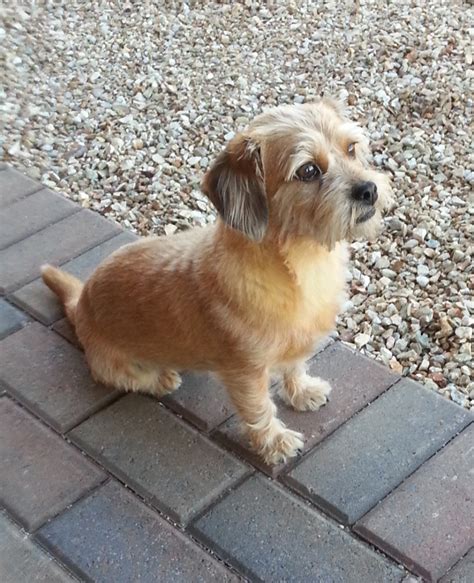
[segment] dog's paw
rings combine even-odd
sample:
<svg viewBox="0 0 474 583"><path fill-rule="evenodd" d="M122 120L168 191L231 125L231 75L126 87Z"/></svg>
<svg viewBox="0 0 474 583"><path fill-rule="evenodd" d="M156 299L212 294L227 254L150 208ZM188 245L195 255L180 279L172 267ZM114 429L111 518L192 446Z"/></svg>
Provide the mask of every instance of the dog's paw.
<svg viewBox="0 0 474 583"><path fill-rule="evenodd" d="M179 373L174 370L170 369L165 369L160 371L157 386L157 393L162 395L170 393L176 390L180 387L181 383L181 377Z"/></svg>
<svg viewBox="0 0 474 583"><path fill-rule="evenodd" d="M295 394L293 394L291 400L285 395L283 396L288 404L298 411L316 411L321 407L326 404L328 400L328 396L332 389L331 385L326 381L318 377L305 376L299 391Z"/></svg>
<svg viewBox="0 0 474 583"><path fill-rule="evenodd" d="M284 427L280 432L273 436L272 440L268 442L261 448L260 452L265 462L269 465L274 465L285 462L289 458L295 457L303 448L304 442L304 438L303 434Z"/></svg>

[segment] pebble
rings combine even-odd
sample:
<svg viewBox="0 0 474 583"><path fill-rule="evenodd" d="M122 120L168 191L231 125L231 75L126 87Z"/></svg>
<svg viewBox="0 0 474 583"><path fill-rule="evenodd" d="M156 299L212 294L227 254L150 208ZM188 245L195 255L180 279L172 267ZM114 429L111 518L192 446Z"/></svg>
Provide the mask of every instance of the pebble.
<svg viewBox="0 0 474 583"><path fill-rule="evenodd" d="M427 230L424 228L416 228L414 229L413 230L413 234L421 241L423 241L425 238L427 234Z"/></svg>
<svg viewBox="0 0 474 583"><path fill-rule="evenodd" d="M464 407L469 404L469 400L467 396L459 391L454 385L448 385L450 395L452 400L461 406Z"/></svg>
<svg viewBox="0 0 474 583"><path fill-rule="evenodd" d="M429 269L426 265L422 264L419 264L417 267L417 271L419 275L428 275L430 270Z"/></svg>
<svg viewBox="0 0 474 583"><path fill-rule="evenodd" d="M370 342L371 337L367 334L360 333L355 336L354 341L356 345L360 348L366 345Z"/></svg>
<svg viewBox="0 0 474 583"><path fill-rule="evenodd" d="M387 225L388 229L392 231L402 231L403 229L403 223L402 223L399 218L393 217L388 220Z"/></svg>
<svg viewBox="0 0 474 583"><path fill-rule="evenodd" d="M166 235L171 235L176 232L177 228L177 226L172 224L168 224L164 226L164 231Z"/></svg>
<svg viewBox="0 0 474 583"><path fill-rule="evenodd" d="M378 269L382 269L387 268L390 266L390 262L389 258L385 256L381 256L376 260L375 265Z"/></svg>
<svg viewBox="0 0 474 583"><path fill-rule="evenodd" d="M429 278L423 275L420 275L416 277L416 281L420 287L425 288L429 283Z"/></svg>
<svg viewBox="0 0 474 583"><path fill-rule="evenodd" d="M455 329L455 333L457 337L463 340L470 340L472 337L472 328L470 327L460 326Z"/></svg>

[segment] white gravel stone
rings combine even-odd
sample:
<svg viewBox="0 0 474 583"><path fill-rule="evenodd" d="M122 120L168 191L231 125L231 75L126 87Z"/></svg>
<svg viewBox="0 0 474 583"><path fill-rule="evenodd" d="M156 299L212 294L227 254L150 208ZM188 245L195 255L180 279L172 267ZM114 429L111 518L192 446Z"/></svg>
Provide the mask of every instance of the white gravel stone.
<svg viewBox="0 0 474 583"><path fill-rule="evenodd" d="M416 279L416 281L421 288L425 288L429 283L429 278L423 275L419 275Z"/></svg>
<svg viewBox="0 0 474 583"><path fill-rule="evenodd" d="M457 328L456 328L455 332L456 336L462 340L470 340L472 337L472 328L470 327L461 326Z"/></svg>
<svg viewBox="0 0 474 583"><path fill-rule="evenodd" d="M344 3L328 0L321 11L319 2L304 2L304 10L297 2L188 2L86 3L75 0L68 2L5 2L0 5L0 158L54 189L142 235L170 233L214 221L216 212L204 196L197 196L202 175L223 146L259 111L278 104L308 102L323 94L341 97L348 105L348 114L367 128L377 166L391 176L397 204L386 218L386 228L376 241L352 243L351 303L338 320L338 335L371 357L384 361L395 371L406 374L473 410L471 353L467 351L472 337L472 285L469 279L473 250L472 148L472 74L467 59L471 45L472 9L468 2L423 1Z"/></svg>
<svg viewBox="0 0 474 583"><path fill-rule="evenodd" d="M370 335L361 333L355 336L354 341L356 345L360 348L367 345L371 339Z"/></svg>

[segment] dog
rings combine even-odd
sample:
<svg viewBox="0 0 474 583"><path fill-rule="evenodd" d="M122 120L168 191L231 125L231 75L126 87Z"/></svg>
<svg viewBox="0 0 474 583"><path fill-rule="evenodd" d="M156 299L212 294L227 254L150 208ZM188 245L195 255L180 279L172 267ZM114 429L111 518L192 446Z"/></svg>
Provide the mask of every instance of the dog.
<svg viewBox="0 0 474 583"><path fill-rule="evenodd" d="M215 224L165 237L150 237L120 248L102 263L85 284L69 274L49 265L42 266L43 281L60 299L82 345L94 379L125 391L139 391L161 397L180 387L179 372L187 369L213 371L225 386L255 451L270 465L293 458L303 446L303 435L286 427L279 419L269 391L270 372L277 371L283 377L279 391L285 403L299 411L316 410L326 403L331 388L327 381L307 375L305 365L318 343L335 327L335 319L345 299L348 254L346 240L375 237L381 228L381 214L391 203L391 188L386 176L370 168L368 142L359 126L348 120L340 103L324 98L315 103L277 107L256 117L246 130L234 137L203 177L202 188L219 213Z"/></svg>

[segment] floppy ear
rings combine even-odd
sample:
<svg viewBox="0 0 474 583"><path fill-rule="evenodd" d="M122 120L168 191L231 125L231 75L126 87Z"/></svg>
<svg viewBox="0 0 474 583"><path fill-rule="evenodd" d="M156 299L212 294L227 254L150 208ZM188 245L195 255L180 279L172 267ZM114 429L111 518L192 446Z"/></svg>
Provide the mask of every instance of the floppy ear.
<svg viewBox="0 0 474 583"><path fill-rule="evenodd" d="M218 211L225 223L231 227L242 232L249 238L255 241L261 241L264 237L268 222L268 209L262 172L260 153L258 146L248 137L237 135L228 145L225 150L221 153L205 176L202 185L203 192L207 195Z"/></svg>

